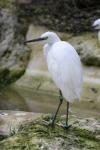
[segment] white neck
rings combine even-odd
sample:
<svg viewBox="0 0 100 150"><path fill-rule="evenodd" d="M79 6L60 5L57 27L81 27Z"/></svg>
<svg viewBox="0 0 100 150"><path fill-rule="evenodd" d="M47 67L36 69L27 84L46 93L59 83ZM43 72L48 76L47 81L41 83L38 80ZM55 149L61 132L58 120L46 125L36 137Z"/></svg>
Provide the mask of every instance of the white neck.
<svg viewBox="0 0 100 150"><path fill-rule="evenodd" d="M46 42L49 44L47 45L52 45L57 42L60 41L61 41L59 37L57 36L55 37L51 39L50 40L50 41Z"/></svg>

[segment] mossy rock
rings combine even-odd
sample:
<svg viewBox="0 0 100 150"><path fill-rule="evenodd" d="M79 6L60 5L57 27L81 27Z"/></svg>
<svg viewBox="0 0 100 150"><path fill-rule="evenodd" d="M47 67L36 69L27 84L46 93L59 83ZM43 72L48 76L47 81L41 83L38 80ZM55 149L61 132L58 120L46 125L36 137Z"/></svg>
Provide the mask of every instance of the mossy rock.
<svg viewBox="0 0 100 150"><path fill-rule="evenodd" d="M1 68L0 71L0 86L5 86L17 80L18 79L24 74L25 70L26 69L21 68L23 69L13 69L11 70L7 68Z"/></svg>
<svg viewBox="0 0 100 150"><path fill-rule="evenodd" d="M82 61L85 65L89 66L93 66L100 67L100 57L96 56L92 56L88 55L87 57L83 58L82 57Z"/></svg>
<svg viewBox="0 0 100 150"><path fill-rule="evenodd" d="M0 6L4 8L8 8L12 7L14 2L16 1L14 0L0 0Z"/></svg>
<svg viewBox="0 0 100 150"><path fill-rule="evenodd" d="M67 150L71 149L78 150L90 150L88 149L95 150L93 149L98 150L100 149L100 143L98 138L97 137L96 129L95 131L93 131L88 129L82 128L80 128L79 124L77 127L77 123L81 121L76 119L78 118L72 117L71 118L70 122L73 122L73 124L71 128L67 130L63 129L60 125L65 119L65 117L58 117L57 120L55 128L53 128L47 125L47 123L50 119L50 115L46 115L41 118L39 118L34 121L32 121L21 126L20 127L18 133L15 134L3 140L1 140L0 145L0 149L5 150L20 150L24 149L29 150L41 150L39 149L48 150L55 150L53 149L62 150ZM89 125L89 121L88 119L88 123ZM84 123L86 123L85 121ZM85 124L84 125L85 127ZM91 126L90 127L91 129Z"/></svg>

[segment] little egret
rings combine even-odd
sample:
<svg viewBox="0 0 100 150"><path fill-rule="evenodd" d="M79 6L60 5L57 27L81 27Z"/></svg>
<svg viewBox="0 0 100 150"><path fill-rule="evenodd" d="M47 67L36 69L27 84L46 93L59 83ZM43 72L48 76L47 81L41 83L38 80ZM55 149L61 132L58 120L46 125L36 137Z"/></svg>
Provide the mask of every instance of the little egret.
<svg viewBox="0 0 100 150"><path fill-rule="evenodd" d="M98 30L98 40L100 44L100 19L98 19L94 21L93 25L92 25L94 29Z"/></svg>
<svg viewBox="0 0 100 150"><path fill-rule="evenodd" d="M54 82L59 90L60 97L59 95L60 102L58 106L57 110L53 118L51 125L54 126L55 120L58 113L60 107L63 101L63 97L66 99L67 103L66 122L65 126L64 126L66 129L70 127L70 125L68 125L68 118L69 106L69 102L78 101L79 101L82 89L82 69L80 59L76 51L68 42L62 41L60 39L55 32L47 32L43 34L42 34L39 38L26 41L24 42L27 43L32 42L41 41L45 44L44 47L44 54L46 58L48 67L48 69Z"/></svg>

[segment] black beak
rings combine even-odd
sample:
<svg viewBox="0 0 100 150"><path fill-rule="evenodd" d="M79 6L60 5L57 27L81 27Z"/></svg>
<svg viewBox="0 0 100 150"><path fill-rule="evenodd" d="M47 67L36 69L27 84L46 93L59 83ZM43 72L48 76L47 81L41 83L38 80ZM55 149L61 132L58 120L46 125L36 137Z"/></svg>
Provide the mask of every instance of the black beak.
<svg viewBox="0 0 100 150"><path fill-rule="evenodd" d="M92 28L96 29L95 28L99 26L97 25L92 25Z"/></svg>
<svg viewBox="0 0 100 150"><path fill-rule="evenodd" d="M42 37L44 38L40 37L39 38L26 41L23 43L26 44L32 42L36 42L40 41L47 40L48 37Z"/></svg>

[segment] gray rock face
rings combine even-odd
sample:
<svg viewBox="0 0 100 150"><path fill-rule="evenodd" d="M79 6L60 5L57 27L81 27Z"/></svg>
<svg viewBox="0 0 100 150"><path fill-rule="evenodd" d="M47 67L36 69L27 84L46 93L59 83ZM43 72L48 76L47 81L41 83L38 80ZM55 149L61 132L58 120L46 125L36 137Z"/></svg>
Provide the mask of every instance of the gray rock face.
<svg viewBox="0 0 100 150"><path fill-rule="evenodd" d="M69 39L69 41L75 48L79 54L83 63L84 64L88 66L96 66L100 67L100 48L98 40L95 33L90 33L86 32L88 33L81 34L77 36L73 36L73 37Z"/></svg>
<svg viewBox="0 0 100 150"><path fill-rule="evenodd" d="M23 43L25 37L24 37L23 28L22 24L19 22L19 18L20 20L23 19L24 21L24 17L20 17L17 15L21 12L17 12L17 5L16 8L13 4L13 7L10 8L10 7L5 8L1 7L0 12L0 85L5 84L11 83L12 82L19 78L24 72L29 58L30 52L29 50ZM26 30L24 32L26 32L27 28L27 24L26 26ZM7 70L6 74L5 71L5 70Z"/></svg>
<svg viewBox="0 0 100 150"><path fill-rule="evenodd" d="M49 11L50 10L45 7L44 3L41 2L41 8L40 5L40 1L36 2L33 0L28 0L30 1L24 0L17 0L19 1L13 0L4 0L6 1L1 0L0 3L0 85L3 84L7 84L17 80L24 72L29 61L30 52L28 48L23 43L24 40L26 35L27 29L28 28L30 24L35 23L33 24L39 23L43 25L51 25L47 27L54 27L54 29L58 30L55 25L54 21L56 20L56 24L59 25L64 21L57 21L54 16L52 24L51 21L51 16L49 16ZM87 36L83 35L80 37L79 35L77 41L77 37L70 38L70 41L75 47L77 49L81 56L81 58L84 64L89 65L100 66L100 52L98 47L97 46L98 44L95 45L95 40L93 41L94 45L92 45L92 42L88 41L83 42L84 40L83 36L85 37ZM38 58L35 57L34 56L34 61L35 59L36 58L37 64L39 64L42 69L45 68L46 65L42 63L42 57L40 57L41 53L40 51ZM60 30L61 31L65 31L63 32L69 31L73 31L70 27L71 27L71 24L66 24L66 22L63 28L61 25ZM33 33L35 35L40 32L35 24L36 29L35 27ZM94 48L96 48L98 52L94 53ZM70 30L66 29L65 27L69 27L70 28ZM29 49L33 49L34 52L36 47L32 48ZM42 32L42 33L46 30L42 30L42 28L41 28ZM37 2L37 6L34 5L32 4L36 4ZM89 40L94 40L92 39L96 37L92 37L93 38ZM42 67L39 63L43 64ZM65 17L63 20L67 20ZM61 39L64 39L63 35ZM74 45L74 40L76 44ZM37 67L35 63L35 68ZM47 16L48 19L46 19L46 16ZM48 14L45 16L44 14ZM76 15L78 15L77 12ZM87 37L88 38L90 38L91 37ZM44 13L41 12L43 11ZM80 29L79 32L81 31Z"/></svg>
<svg viewBox="0 0 100 150"><path fill-rule="evenodd" d="M12 133L11 132L15 131L16 132L18 131L19 125L24 124L22 123L28 122L37 118L38 117L39 117L43 114L38 114L25 112L15 111L6 111L4 112L0 111L0 136L8 136Z"/></svg>
<svg viewBox="0 0 100 150"><path fill-rule="evenodd" d="M16 22L16 21L15 17L14 17L12 12L10 10L6 9L2 9L0 12L0 57L2 57L2 55L7 51L5 50L10 49L10 47L13 41L14 35L14 26Z"/></svg>
<svg viewBox="0 0 100 150"><path fill-rule="evenodd" d="M23 4L28 4L32 2L32 0L17 0L18 3Z"/></svg>

